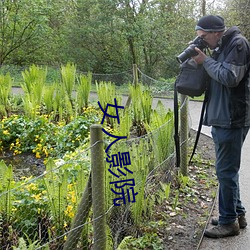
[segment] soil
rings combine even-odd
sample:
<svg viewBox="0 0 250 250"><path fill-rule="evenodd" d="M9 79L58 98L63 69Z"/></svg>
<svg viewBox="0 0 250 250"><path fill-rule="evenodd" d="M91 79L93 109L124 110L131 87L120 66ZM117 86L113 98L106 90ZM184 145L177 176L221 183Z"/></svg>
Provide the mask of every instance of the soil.
<svg viewBox="0 0 250 250"><path fill-rule="evenodd" d="M185 188L176 185L177 190L179 187L179 200L176 209L173 209L173 204L170 202L165 204L165 208L161 207L160 209L164 209L167 214L167 228L159 228L159 235L163 235L164 250L192 250L199 249L203 237L203 233L205 229L211 213L213 209L217 192L217 181L215 173L214 162L215 162L214 145L212 139L205 135L201 134L197 148L196 155L193 164L189 165L188 176L192 180L191 184L187 184ZM191 141L190 146L193 147L193 138L195 138L195 132L191 130ZM176 194L172 194L172 199L175 199Z"/></svg>
<svg viewBox="0 0 250 250"><path fill-rule="evenodd" d="M30 153L24 153L17 155L14 156L12 152L8 152L1 156L0 155L0 160L4 160L5 164L8 165L12 165L14 174L15 181L21 179L19 178L24 176L27 177L34 176L38 176L44 173L45 169L45 166L43 162L43 159L40 159L36 158L34 154Z"/></svg>

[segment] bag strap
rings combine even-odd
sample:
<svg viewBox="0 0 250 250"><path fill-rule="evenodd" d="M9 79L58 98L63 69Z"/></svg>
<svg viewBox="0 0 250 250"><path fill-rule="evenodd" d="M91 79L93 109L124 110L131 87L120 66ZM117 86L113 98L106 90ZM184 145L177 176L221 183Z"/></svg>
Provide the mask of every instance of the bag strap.
<svg viewBox="0 0 250 250"><path fill-rule="evenodd" d="M192 162L192 159L195 153L198 143L202 127L203 119L204 115L207 102L207 91L206 89L205 94L204 101L203 101L200 117L198 129L196 135L196 137L192 153L190 157L189 164Z"/></svg>
<svg viewBox="0 0 250 250"><path fill-rule="evenodd" d="M180 168L180 147L179 132L179 128L178 130L179 125L179 121L178 104L178 95L176 85L177 79L174 84L174 122L175 132L174 137L176 153L176 167Z"/></svg>
<svg viewBox="0 0 250 250"><path fill-rule="evenodd" d="M176 83L175 81L174 88L174 122L175 132L174 136L176 155L176 167L180 168L180 147L179 128L179 121L178 102L178 93L176 87ZM192 159L195 153L198 143L202 127L202 124L206 106L207 102L208 91L206 89L205 94L204 100L203 102L200 117L199 124L193 149L189 162L189 165L192 161Z"/></svg>

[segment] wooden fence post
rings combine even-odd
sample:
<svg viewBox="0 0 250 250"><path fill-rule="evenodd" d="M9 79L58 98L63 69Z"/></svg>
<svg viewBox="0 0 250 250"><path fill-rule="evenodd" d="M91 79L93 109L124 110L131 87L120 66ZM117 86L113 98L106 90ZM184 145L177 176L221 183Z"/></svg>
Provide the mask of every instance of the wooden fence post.
<svg viewBox="0 0 250 250"><path fill-rule="evenodd" d="M93 216L93 225L94 241L93 250L106 250L106 227L105 204L105 178L104 173L105 175L104 162L104 155L103 136L102 127L99 123L91 126L90 130L91 144L91 158L92 192Z"/></svg>
<svg viewBox="0 0 250 250"><path fill-rule="evenodd" d="M135 64L133 64L133 83L135 87L138 83L138 72L137 65ZM130 106L131 102L131 96L130 93L126 102L126 106L125 104L126 109Z"/></svg>
<svg viewBox="0 0 250 250"><path fill-rule="evenodd" d="M133 64L133 84L136 86L138 83L138 74L137 65L135 64Z"/></svg>

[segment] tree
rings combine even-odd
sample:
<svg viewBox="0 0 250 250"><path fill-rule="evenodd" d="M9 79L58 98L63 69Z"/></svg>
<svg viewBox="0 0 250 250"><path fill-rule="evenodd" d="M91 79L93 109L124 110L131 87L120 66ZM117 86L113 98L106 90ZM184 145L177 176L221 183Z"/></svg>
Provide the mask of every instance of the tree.
<svg viewBox="0 0 250 250"><path fill-rule="evenodd" d="M223 6L224 7L222 11L221 12L223 16L228 27L233 26L239 26L243 34L249 39L250 39L250 2L247 0L225 0Z"/></svg>
<svg viewBox="0 0 250 250"><path fill-rule="evenodd" d="M34 40L38 37L38 34L43 32L43 26L46 10L42 5L39 5L40 1L18 0L10 0L6 1L0 1L0 34L1 32L0 41L1 45L0 52L0 66L9 58L28 42ZM35 47L30 48L26 53L31 53L39 47L41 47L40 40L39 43L35 44L34 43Z"/></svg>

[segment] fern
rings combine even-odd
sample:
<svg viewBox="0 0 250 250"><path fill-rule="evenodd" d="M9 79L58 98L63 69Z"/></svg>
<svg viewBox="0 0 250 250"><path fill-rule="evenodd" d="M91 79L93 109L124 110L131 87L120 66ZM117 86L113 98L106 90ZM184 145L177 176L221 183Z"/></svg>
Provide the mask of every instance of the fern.
<svg viewBox="0 0 250 250"><path fill-rule="evenodd" d="M8 107L8 101L9 103L8 97L9 97L11 92L12 80L10 75L9 73L5 75L0 75L0 114L5 115L6 117L7 113Z"/></svg>
<svg viewBox="0 0 250 250"><path fill-rule="evenodd" d="M125 236L119 245L117 249L118 250L128 250L131 248L128 248L128 247L133 239L135 239L131 236L126 236L126 238Z"/></svg>
<svg viewBox="0 0 250 250"><path fill-rule="evenodd" d="M3 160L1 161L0 162L0 212L6 216L7 221L9 221L11 214L13 203L14 196L13 195L11 192L11 188L12 189L14 184L13 171L12 166L10 165L7 167Z"/></svg>
<svg viewBox="0 0 250 250"><path fill-rule="evenodd" d="M42 100L44 87L45 85L47 73L47 68L43 69L37 66L33 65L29 68L30 69L22 72L24 82L20 84L24 92L24 96L23 100L25 104L25 108L24 108L27 115L33 117L36 115L36 111L40 108Z"/></svg>
<svg viewBox="0 0 250 250"><path fill-rule="evenodd" d="M67 194L68 178L65 171L62 173L57 170L55 170L56 166L53 160L51 159L50 158L46 165L46 169L47 173L44 179L44 181L48 195L49 200L49 204L53 217L56 221L58 227L62 227L63 226L63 222L64 212L66 208L67 202Z"/></svg>
<svg viewBox="0 0 250 250"><path fill-rule="evenodd" d="M89 96L91 88L92 76L92 75L90 72L86 75L80 75L79 80L78 78L79 84L79 85L77 89L77 99L76 97L77 104L79 111L83 108L86 107L88 107Z"/></svg>
<svg viewBox="0 0 250 250"><path fill-rule="evenodd" d="M117 105L121 105L121 100L122 100L121 96L117 95L115 87L115 84L113 84L110 82L101 82L99 83L100 84L96 83L96 87L99 101L103 109L105 110L107 105L110 104L114 104L114 100L116 97ZM107 123L111 125L112 129L114 127L114 123L116 119L111 118L110 120L109 117L106 116ZM109 108L107 111L108 114L114 116L116 116L116 109L114 108Z"/></svg>
<svg viewBox="0 0 250 250"><path fill-rule="evenodd" d="M173 112L169 110L170 111L166 111L166 110L162 103L159 101L155 110L152 112L151 119L150 123L145 123L145 127L148 132L148 133L152 132L151 136L152 144L154 151L155 158L159 163L165 161L169 155L170 155L173 150L174 144L172 136L174 127L173 118Z"/></svg>
<svg viewBox="0 0 250 250"><path fill-rule="evenodd" d="M46 109L47 113L51 113L53 110L53 104L54 96L55 88L55 84L51 86L47 86L44 91L44 94L43 99Z"/></svg>
<svg viewBox="0 0 250 250"><path fill-rule="evenodd" d="M67 62L66 66L61 66L61 72L62 82L63 86L66 91L67 95L71 101L72 99L72 92L74 88L76 79L76 66L74 64L68 63Z"/></svg>

